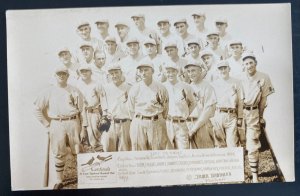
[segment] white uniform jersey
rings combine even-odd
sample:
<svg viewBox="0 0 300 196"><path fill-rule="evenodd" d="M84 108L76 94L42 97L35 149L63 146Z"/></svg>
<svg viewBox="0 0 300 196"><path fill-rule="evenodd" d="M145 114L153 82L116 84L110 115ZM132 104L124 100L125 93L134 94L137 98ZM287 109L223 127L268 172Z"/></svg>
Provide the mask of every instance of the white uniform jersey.
<svg viewBox="0 0 300 196"><path fill-rule="evenodd" d="M175 84L172 84L168 81L162 84L165 86L168 92L169 98L169 108L168 115L172 117L179 117L185 119L187 118L194 108L196 103L193 95L193 91L191 87L186 83L179 81Z"/></svg>
<svg viewBox="0 0 300 196"><path fill-rule="evenodd" d="M200 31L196 28L195 30L191 32L191 33L197 37L197 39L201 40L201 47L204 48L207 44L206 40L206 36L209 32L210 31L206 28L205 28L201 31Z"/></svg>
<svg viewBox="0 0 300 196"><path fill-rule="evenodd" d="M106 59L106 63L104 63L108 66L110 66L110 65L118 62L123 58L126 56L125 52L123 52L118 46L117 49L114 54L112 54L108 53L105 49Z"/></svg>
<svg viewBox="0 0 300 196"><path fill-rule="evenodd" d="M243 62L241 58L238 60L236 60L232 55L231 57L227 59L227 61L230 67L230 75L235 78L239 78L244 71Z"/></svg>
<svg viewBox="0 0 300 196"><path fill-rule="evenodd" d="M142 58L142 60L147 59L149 60L153 63L154 69L153 79L159 82L161 82L165 81L165 77L163 71L164 71L165 59L162 55L158 54L153 58L152 58L149 56L148 55Z"/></svg>
<svg viewBox="0 0 300 196"><path fill-rule="evenodd" d="M144 57L140 54L135 58L133 58L133 57L129 55L124 58L119 62L124 76L127 83L132 84L136 83L137 79L137 68L139 61Z"/></svg>
<svg viewBox="0 0 300 196"><path fill-rule="evenodd" d="M201 40L194 35L193 35L189 33L188 33L186 37L184 38L180 37L179 35L179 38L181 38L181 44L178 45L178 53L180 56L184 56L188 54L189 53L188 49L188 45L186 45L190 42L189 41L193 40L197 40L197 41L200 45L201 48L203 48L202 43L203 43L202 40Z"/></svg>
<svg viewBox="0 0 300 196"><path fill-rule="evenodd" d="M92 67L92 78L93 80L98 82L103 85L108 84L106 83L110 82L110 81L106 68L106 66L101 67L103 68L96 67L95 65L93 66Z"/></svg>
<svg viewBox="0 0 300 196"><path fill-rule="evenodd" d="M209 46L206 47L205 50L208 50L213 53L214 57L214 58L216 61L223 60L226 58L226 52L220 44L216 49L214 49Z"/></svg>

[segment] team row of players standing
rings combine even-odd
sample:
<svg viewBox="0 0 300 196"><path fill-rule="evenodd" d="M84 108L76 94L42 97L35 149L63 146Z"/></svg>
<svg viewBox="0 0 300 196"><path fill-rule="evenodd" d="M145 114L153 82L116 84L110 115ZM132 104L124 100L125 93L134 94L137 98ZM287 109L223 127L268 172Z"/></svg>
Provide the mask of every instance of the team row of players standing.
<svg viewBox="0 0 300 196"><path fill-rule="evenodd" d="M185 19L175 21L174 25L178 35L172 35L170 31L171 24L169 20L163 19L157 22L161 34L159 35L145 26L145 17L141 15L132 16L140 35L132 37L128 35L130 27L125 23L120 22L115 25L119 36L119 41L108 35L109 21L97 21L96 24L104 40L98 40L90 37L91 28L90 24L85 22L78 25L77 30L83 41L73 53L67 48L59 50L58 55L64 65L55 70L56 83L40 95L35 102L38 119L47 127L50 127L52 150L55 154L58 177L63 170L59 169L64 165L66 152L65 135L68 135L69 144L74 154L79 152L82 138L88 138L89 143L95 151L101 150L103 145L105 151L181 149L246 146L254 181L258 181L257 176L260 124L264 121L263 117L267 96L274 92L269 76L256 70L257 60L253 53L244 52L243 43L236 40L231 40L226 30L227 20L216 20L216 26L219 31L209 32L204 28L205 15L199 13L193 15L195 23L199 32L194 35L187 33L188 25ZM107 116L112 123L108 132L100 133L97 128L101 115ZM63 123L74 121L73 125ZM43 114L47 107L47 115Z"/></svg>

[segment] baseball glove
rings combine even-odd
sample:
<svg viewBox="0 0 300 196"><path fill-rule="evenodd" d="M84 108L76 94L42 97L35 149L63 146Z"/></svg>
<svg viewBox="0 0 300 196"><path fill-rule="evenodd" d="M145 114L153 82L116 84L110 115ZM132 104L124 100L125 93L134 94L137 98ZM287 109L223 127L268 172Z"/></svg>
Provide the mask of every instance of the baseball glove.
<svg viewBox="0 0 300 196"><path fill-rule="evenodd" d="M107 132L109 129L111 125L111 121L106 117L108 116L102 116L100 119L99 123L97 127L100 132L103 133L105 131Z"/></svg>

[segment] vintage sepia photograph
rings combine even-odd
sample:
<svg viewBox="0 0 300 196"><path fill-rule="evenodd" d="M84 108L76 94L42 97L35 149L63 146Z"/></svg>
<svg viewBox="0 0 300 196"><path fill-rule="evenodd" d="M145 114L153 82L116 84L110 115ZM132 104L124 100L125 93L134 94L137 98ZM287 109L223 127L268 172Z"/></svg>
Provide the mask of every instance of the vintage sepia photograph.
<svg viewBox="0 0 300 196"><path fill-rule="evenodd" d="M10 10L6 12L7 32L7 55L11 180L12 190L46 190L159 186L291 182L295 181L294 152L293 71L291 9L289 3L278 4L210 5L110 7L26 10Z"/></svg>

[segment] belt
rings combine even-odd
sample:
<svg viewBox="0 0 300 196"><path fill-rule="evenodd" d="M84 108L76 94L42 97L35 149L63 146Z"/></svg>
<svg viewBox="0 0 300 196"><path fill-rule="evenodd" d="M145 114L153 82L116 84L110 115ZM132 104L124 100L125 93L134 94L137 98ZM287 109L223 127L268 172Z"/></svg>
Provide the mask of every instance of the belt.
<svg viewBox="0 0 300 196"><path fill-rule="evenodd" d="M137 115L134 117L144 120L158 120L158 115L152 116L145 116L141 115Z"/></svg>
<svg viewBox="0 0 300 196"><path fill-rule="evenodd" d="M116 123L123 123L129 121L129 119L113 119L113 122Z"/></svg>
<svg viewBox="0 0 300 196"><path fill-rule="evenodd" d="M73 115L75 116L68 117L64 117L50 118L53 120L63 121L68 120L72 120L77 118L77 115Z"/></svg>
<svg viewBox="0 0 300 196"><path fill-rule="evenodd" d="M167 119L168 120L172 121L174 123L183 123L187 120L180 118L168 116Z"/></svg>
<svg viewBox="0 0 300 196"><path fill-rule="evenodd" d="M199 118L193 117L188 117L187 120L188 122L192 122L197 120Z"/></svg>
<svg viewBox="0 0 300 196"><path fill-rule="evenodd" d="M232 108L217 108L217 111L227 113L236 113L236 109Z"/></svg>
<svg viewBox="0 0 300 196"><path fill-rule="evenodd" d="M91 108L86 110L90 113L100 113L100 112L99 108Z"/></svg>
<svg viewBox="0 0 300 196"><path fill-rule="evenodd" d="M253 110L258 109L258 106L243 106L244 109L249 110Z"/></svg>

